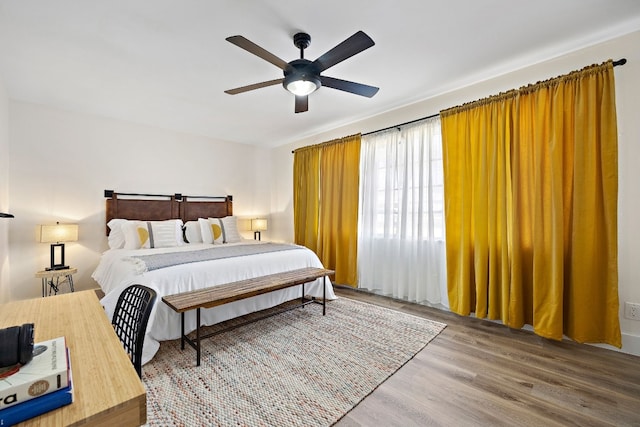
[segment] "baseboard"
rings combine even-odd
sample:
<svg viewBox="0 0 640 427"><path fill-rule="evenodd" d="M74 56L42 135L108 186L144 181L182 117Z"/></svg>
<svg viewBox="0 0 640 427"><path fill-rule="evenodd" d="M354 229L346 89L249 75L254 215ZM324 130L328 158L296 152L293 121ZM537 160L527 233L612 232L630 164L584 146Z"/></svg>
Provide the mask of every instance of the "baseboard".
<svg viewBox="0 0 640 427"><path fill-rule="evenodd" d="M619 351L633 355L640 356L640 336L626 333L622 333L622 347Z"/></svg>
<svg viewBox="0 0 640 427"><path fill-rule="evenodd" d="M586 344L606 349L616 351L633 355L640 356L640 336L627 333L621 333L622 341L622 348L618 349L619 348L606 344ZM408 301L384 295L365 289L342 285L338 285L334 284L334 287L383 297L405 303ZM420 305L425 305L445 311L450 311L448 308L441 305L440 304L436 305L426 303ZM533 332L533 329L531 325L524 325L522 329ZM503 324L500 320L495 320L483 319L500 324ZM469 317L475 317L473 314ZM565 337L564 338L571 340L569 338Z"/></svg>

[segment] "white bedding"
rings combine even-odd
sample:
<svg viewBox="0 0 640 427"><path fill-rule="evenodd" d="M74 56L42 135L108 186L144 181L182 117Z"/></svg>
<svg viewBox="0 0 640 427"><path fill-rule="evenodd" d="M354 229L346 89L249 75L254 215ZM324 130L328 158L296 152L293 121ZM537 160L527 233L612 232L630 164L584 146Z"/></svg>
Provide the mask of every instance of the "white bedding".
<svg viewBox="0 0 640 427"><path fill-rule="evenodd" d="M147 249L110 249L103 254L99 264L91 276L98 282L105 294L101 301L108 315L111 319L119 295L124 288L132 284L141 284L156 290L157 300L150 317L143 349L143 363L148 362L158 350L160 341L180 338L180 315L172 310L161 301L162 296L168 295L234 281L305 267L323 267L316 254L306 248L272 252L246 256L226 258L195 263L184 264L141 273L137 272L136 264L127 258L134 256L209 248L221 247L223 245L199 244L190 244L171 248ZM275 306L287 301L300 297L301 287L296 286L290 288L246 299L210 309L201 310L201 325L210 325L236 317ZM305 293L309 296L322 297L324 279L319 279L305 286ZM195 330L195 310L185 314L185 331L190 332ZM326 291L327 299L336 299L330 280L326 280ZM224 245L255 244L262 244L252 240L246 240L240 243Z"/></svg>

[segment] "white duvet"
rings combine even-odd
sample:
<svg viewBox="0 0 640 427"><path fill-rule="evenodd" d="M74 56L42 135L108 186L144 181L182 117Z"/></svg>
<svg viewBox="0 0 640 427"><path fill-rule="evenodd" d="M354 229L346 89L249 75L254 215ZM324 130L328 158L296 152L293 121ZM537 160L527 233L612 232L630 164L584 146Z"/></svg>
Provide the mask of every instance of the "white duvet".
<svg viewBox="0 0 640 427"><path fill-rule="evenodd" d="M138 266L128 257L178 251L184 251L223 246L206 244L189 244L173 248L128 250L124 249L110 249L103 254L99 264L92 276L101 287L105 294L101 302L111 319L118 298L123 289L132 284L141 284L156 290L157 300L149 320L143 348L143 364L149 361L158 350L160 341L180 338L180 316L161 301L162 296L183 292L254 277L305 267L323 267L316 254L306 248L272 252L193 263L184 264L141 273ZM201 325L210 325L236 317L275 306L287 301L301 297L301 285L254 297L201 311ZM312 283L305 285L305 293L309 296L322 297L324 279L319 279ZM195 330L196 314L194 310L185 314L185 331L190 332ZM326 299L336 299L330 280L326 280ZM247 240L237 244L262 244L259 242Z"/></svg>

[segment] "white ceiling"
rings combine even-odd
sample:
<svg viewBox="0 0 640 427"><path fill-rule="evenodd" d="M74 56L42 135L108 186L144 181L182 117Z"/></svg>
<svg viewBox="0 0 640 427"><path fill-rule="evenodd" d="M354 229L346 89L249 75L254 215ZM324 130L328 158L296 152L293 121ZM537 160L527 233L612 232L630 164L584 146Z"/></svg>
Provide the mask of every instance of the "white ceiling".
<svg viewBox="0 0 640 427"><path fill-rule="evenodd" d="M640 0L629 0L329 0L0 0L0 76L11 98L231 141L266 146L277 146L492 77L608 39L640 29ZM291 38L298 31L310 33L312 41L304 56L312 60L361 29L375 41L375 46L325 71L326 75L380 87L378 94L371 99L323 87L309 97L309 112L294 114L294 97L279 84L238 95L226 95L223 90L282 77L281 69L225 41L226 36L241 35L288 62L300 55Z"/></svg>

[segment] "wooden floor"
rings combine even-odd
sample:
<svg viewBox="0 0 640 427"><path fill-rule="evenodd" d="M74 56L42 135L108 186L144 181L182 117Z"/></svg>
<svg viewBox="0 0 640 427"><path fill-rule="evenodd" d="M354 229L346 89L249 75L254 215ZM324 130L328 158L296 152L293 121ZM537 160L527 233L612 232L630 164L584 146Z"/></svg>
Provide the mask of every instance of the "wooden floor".
<svg viewBox="0 0 640 427"><path fill-rule="evenodd" d="M510 329L495 323L457 315L425 306L408 303L359 291L336 287L337 295L372 303L445 323L447 328L411 360L338 422L339 427L364 426L633 426L640 426L640 357L567 341L559 342L544 339L526 331Z"/></svg>

